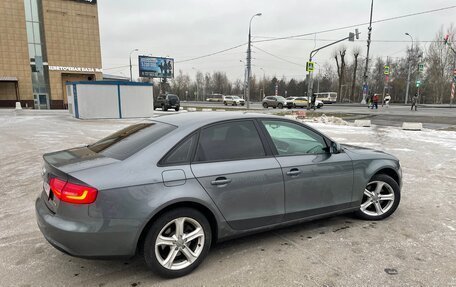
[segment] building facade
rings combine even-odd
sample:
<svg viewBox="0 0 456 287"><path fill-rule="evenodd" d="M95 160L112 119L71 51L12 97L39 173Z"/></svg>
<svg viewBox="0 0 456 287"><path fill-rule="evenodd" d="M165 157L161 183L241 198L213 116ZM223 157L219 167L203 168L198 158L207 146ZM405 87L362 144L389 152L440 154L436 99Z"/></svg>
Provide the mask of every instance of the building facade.
<svg viewBox="0 0 456 287"><path fill-rule="evenodd" d="M15 107L15 102L20 101L23 107L29 107L37 109L65 108L67 104L66 82L73 81L102 80L102 69L97 0L1 0L0 7L0 107Z"/></svg>

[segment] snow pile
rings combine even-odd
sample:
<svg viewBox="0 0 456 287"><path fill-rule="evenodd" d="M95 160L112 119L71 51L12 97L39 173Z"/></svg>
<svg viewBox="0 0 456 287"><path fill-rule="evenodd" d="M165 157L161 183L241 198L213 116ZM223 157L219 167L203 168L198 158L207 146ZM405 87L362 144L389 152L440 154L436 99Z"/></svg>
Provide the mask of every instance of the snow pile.
<svg viewBox="0 0 456 287"><path fill-rule="evenodd" d="M350 123L340 118L332 116L329 117L324 114L322 116L313 118L313 122L320 123L338 125L342 125L346 126L350 125Z"/></svg>

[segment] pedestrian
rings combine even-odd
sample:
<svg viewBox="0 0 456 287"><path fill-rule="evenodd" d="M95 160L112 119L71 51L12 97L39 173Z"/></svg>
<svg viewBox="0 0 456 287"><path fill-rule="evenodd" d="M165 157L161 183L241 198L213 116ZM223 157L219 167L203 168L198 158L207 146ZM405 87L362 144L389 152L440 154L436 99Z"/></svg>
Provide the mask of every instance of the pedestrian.
<svg viewBox="0 0 456 287"><path fill-rule="evenodd" d="M411 109L412 111L414 107L416 112L417 110L418 95L416 92L415 95L412 97L411 102L412 103L411 105Z"/></svg>
<svg viewBox="0 0 456 287"><path fill-rule="evenodd" d="M378 102L379 98L377 94L374 94L373 98L372 99L373 104L372 105L371 109L374 109L375 106L375 109L378 109Z"/></svg>
<svg viewBox="0 0 456 287"><path fill-rule="evenodd" d="M391 96L388 94L387 94L384 99L384 102L387 108L389 108L389 104L391 99Z"/></svg>
<svg viewBox="0 0 456 287"><path fill-rule="evenodd" d="M372 96L371 95L367 95L367 101L368 109L370 109L372 102Z"/></svg>
<svg viewBox="0 0 456 287"><path fill-rule="evenodd" d="M311 99L311 109L312 107L315 111L316 107L316 97L317 97L315 93L313 93Z"/></svg>

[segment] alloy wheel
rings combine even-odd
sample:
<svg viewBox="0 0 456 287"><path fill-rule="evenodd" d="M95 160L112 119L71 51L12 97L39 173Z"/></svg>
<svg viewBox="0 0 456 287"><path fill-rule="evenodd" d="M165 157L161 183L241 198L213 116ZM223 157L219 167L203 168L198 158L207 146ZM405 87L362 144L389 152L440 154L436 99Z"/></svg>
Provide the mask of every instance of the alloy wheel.
<svg viewBox="0 0 456 287"><path fill-rule="evenodd" d="M395 200L395 196L393 188L387 183L383 181L371 181L365 188L361 205L360 211L367 215L372 216L380 216L384 214L390 210L393 205Z"/></svg>
<svg viewBox="0 0 456 287"><path fill-rule="evenodd" d="M196 261L203 251L205 239L205 233L200 223L193 219L188 217L180 217L171 221L162 228L157 237L155 243L155 254L158 261L163 267L172 270L180 270L186 268Z"/></svg>

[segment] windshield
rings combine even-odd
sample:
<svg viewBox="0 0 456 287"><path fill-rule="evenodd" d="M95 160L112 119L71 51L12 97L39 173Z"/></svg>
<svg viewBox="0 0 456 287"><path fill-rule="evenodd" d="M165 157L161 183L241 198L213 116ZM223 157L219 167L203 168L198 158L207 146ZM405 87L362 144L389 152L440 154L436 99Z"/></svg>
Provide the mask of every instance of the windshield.
<svg viewBox="0 0 456 287"><path fill-rule="evenodd" d="M241 98L237 96L233 96L233 99L239 99Z"/></svg>

